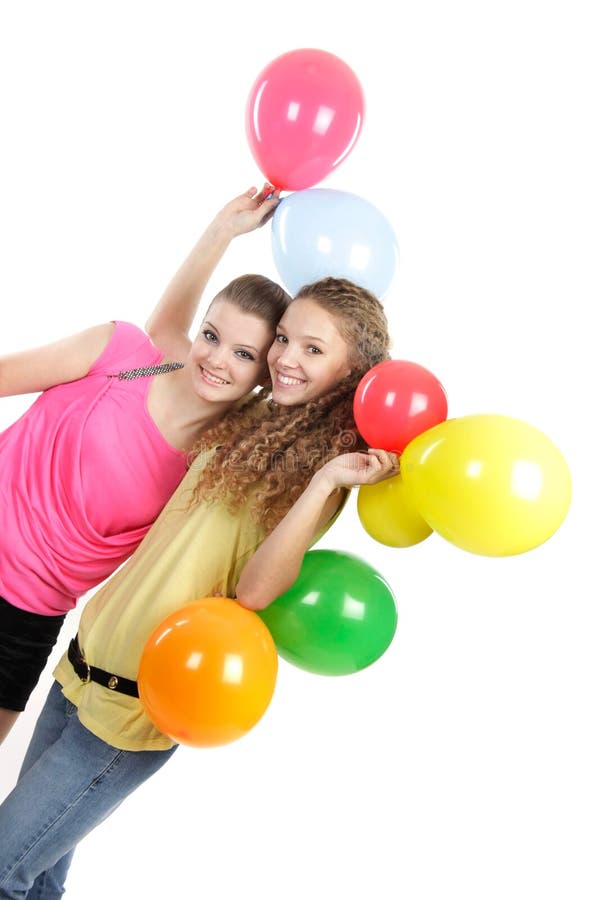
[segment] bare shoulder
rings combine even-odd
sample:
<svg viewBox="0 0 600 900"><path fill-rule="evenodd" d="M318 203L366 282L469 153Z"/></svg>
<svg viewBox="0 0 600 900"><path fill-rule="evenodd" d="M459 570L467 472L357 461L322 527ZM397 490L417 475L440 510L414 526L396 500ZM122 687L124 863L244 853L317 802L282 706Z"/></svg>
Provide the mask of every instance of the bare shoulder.
<svg viewBox="0 0 600 900"><path fill-rule="evenodd" d="M98 325L46 345L14 353L0 359L0 396L39 392L55 385L76 380L86 375L95 361L102 353L110 341L115 326L113 322Z"/></svg>

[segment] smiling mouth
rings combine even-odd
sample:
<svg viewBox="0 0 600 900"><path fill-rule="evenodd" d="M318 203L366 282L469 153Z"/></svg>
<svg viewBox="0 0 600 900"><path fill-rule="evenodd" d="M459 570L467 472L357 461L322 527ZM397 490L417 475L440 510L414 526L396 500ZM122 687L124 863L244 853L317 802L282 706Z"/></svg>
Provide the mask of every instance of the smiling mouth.
<svg viewBox="0 0 600 900"><path fill-rule="evenodd" d="M304 380L285 375L277 371L277 383L286 386L299 386L305 384Z"/></svg>
<svg viewBox="0 0 600 900"><path fill-rule="evenodd" d="M216 376L211 373L206 369L200 365L200 370L202 375L205 379L212 384L217 385L225 385L229 384L229 382Z"/></svg>

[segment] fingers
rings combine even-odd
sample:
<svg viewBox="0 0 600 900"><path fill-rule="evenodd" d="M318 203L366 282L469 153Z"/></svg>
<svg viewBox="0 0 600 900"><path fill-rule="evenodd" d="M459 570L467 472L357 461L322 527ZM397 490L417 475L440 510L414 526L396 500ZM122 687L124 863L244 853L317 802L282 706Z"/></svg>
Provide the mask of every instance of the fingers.
<svg viewBox="0 0 600 900"><path fill-rule="evenodd" d="M279 198L274 198L266 201L265 200L261 206L261 210L265 213L264 214L259 224L260 227L264 226L267 222L271 220L275 212L279 202Z"/></svg>
<svg viewBox="0 0 600 900"><path fill-rule="evenodd" d="M273 216L280 200L280 190L276 189L268 183L265 183L262 192L258 201L258 208L262 214L259 227L264 226Z"/></svg>
<svg viewBox="0 0 600 900"><path fill-rule="evenodd" d="M360 451L356 451L340 455L337 459L344 467L353 470L361 470L370 468L374 464L378 464L372 462L370 457L365 453Z"/></svg>
<svg viewBox="0 0 600 900"><path fill-rule="evenodd" d="M371 457L378 459L382 467L386 468L395 469L399 469L399 459L398 455L392 452L380 449L381 448L369 448L367 452Z"/></svg>
<svg viewBox="0 0 600 900"><path fill-rule="evenodd" d="M279 198L280 190L276 188L268 182L265 182L261 190L259 192L256 186L252 186L240 196L243 198L247 197L256 201L258 205L259 205L266 201L275 197Z"/></svg>
<svg viewBox="0 0 600 900"><path fill-rule="evenodd" d="M256 186L252 186L231 201L231 205L235 205L242 209L259 208L269 194L273 194L274 188L265 183L264 187L259 191ZM251 205L247 201L253 201Z"/></svg>
<svg viewBox="0 0 600 900"><path fill-rule="evenodd" d="M245 192L239 195L227 204L217 216L218 221L225 223L234 229L234 234L246 233L264 225L273 215L280 200L280 191L275 189L270 183L266 182L260 191L254 186L249 187Z"/></svg>
<svg viewBox="0 0 600 900"><path fill-rule="evenodd" d="M263 200L271 199L271 197L275 195L279 196L280 190L275 188L273 185L268 182L265 182L262 190L262 194Z"/></svg>
<svg viewBox="0 0 600 900"><path fill-rule="evenodd" d="M372 467L368 477L371 483L376 483L379 481L395 476L399 474L399 458L397 454L377 448L369 448L368 453L369 458L373 461L377 460L377 464Z"/></svg>
<svg viewBox="0 0 600 900"><path fill-rule="evenodd" d="M232 201L232 204L239 205L241 200L241 209L254 210L256 211L264 205L269 205L269 208L276 206L280 199L280 195L281 191L266 181L261 189L257 190L256 186L252 186Z"/></svg>

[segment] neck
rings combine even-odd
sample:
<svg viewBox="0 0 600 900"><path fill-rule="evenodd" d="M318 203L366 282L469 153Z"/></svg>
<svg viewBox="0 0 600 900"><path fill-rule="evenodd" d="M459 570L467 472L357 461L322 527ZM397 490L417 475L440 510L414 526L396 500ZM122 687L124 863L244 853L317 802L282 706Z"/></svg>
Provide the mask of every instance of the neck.
<svg viewBox="0 0 600 900"><path fill-rule="evenodd" d="M211 402L197 396L192 387L188 366L183 368L154 378L148 397L148 409L157 426L169 444L181 450L189 451L204 431L216 423L231 409L237 404L230 402Z"/></svg>

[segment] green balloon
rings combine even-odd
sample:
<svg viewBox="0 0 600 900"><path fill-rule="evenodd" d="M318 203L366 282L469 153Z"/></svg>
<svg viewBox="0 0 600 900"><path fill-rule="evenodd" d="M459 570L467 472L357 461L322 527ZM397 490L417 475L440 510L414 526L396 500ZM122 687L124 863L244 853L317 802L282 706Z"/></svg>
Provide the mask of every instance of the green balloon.
<svg viewBox="0 0 600 900"><path fill-rule="evenodd" d="M385 651L393 639L397 623L397 612L393 594L388 584L376 570L357 556L333 550L314 550L306 553L298 578L288 591L259 613L271 633L281 657L300 668L320 675L345 675L361 670L376 661Z"/></svg>

